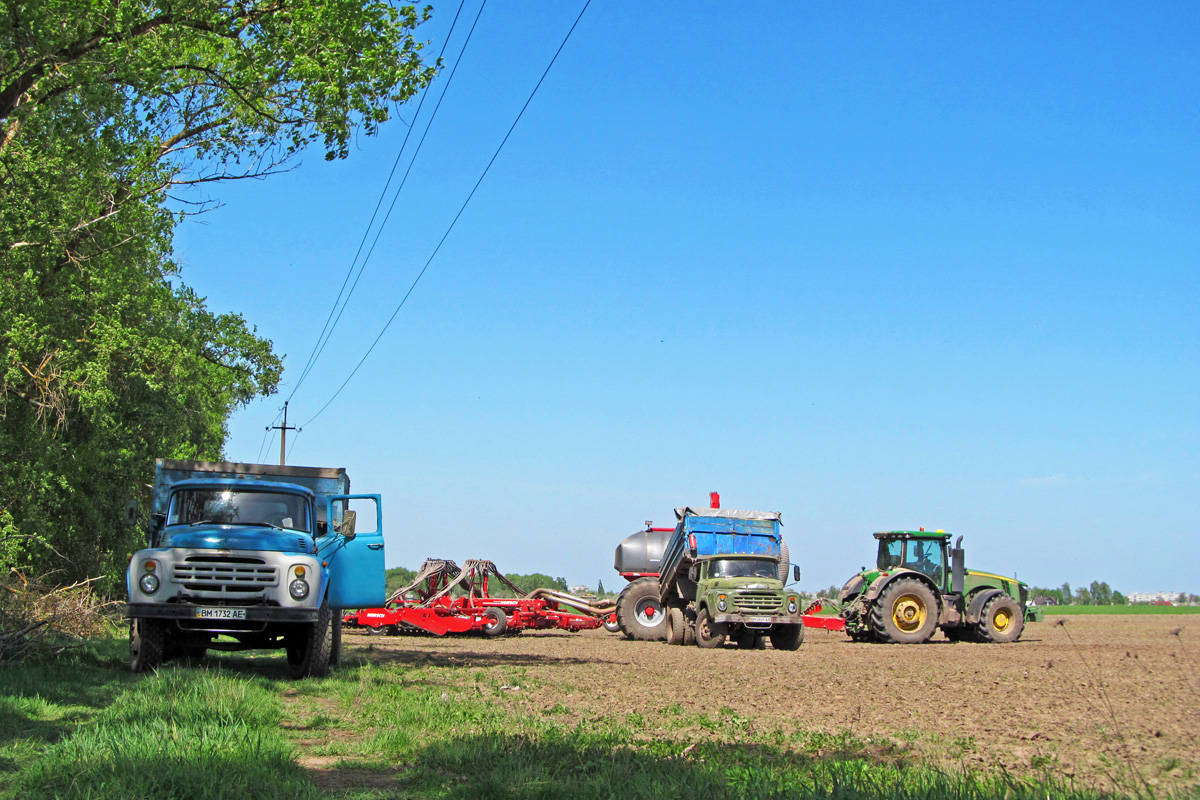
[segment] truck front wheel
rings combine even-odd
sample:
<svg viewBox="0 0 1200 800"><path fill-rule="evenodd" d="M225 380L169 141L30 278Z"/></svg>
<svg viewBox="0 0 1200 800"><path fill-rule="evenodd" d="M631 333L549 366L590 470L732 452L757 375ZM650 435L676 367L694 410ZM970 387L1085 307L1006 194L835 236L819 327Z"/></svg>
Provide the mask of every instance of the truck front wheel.
<svg viewBox="0 0 1200 800"><path fill-rule="evenodd" d="M659 600L659 583L657 578L645 577L631 582L619 595L616 608L617 623L628 639L650 641L665 639L666 634L666 612Z"/></svg>
<svg viewBox="0 0 1200 800"><path fill-rule="evenodd" d="M133 618L130 624L130 664L132 673L140 673L158 668L163 664L166 635L166 624L163 620L140 618Z"/></svg>
<svg viewBox="0 0 1200 800"><path fill-rule="evenodd" d="M898 578L886 587L874 603L870 612L870 626L878 641L886 643L913 644L927 642L936 630L938 622L938 609L937 600L932 590L923 582L914 578Z"/></svg>
<svg viewBox="0 0 1200 800"><path fill-rule="evenodd" d="M724 645L727 635L727 625L712 622L707 609L702 609L698 612L695 627L696 644L702 648L718 648Z"/></svg>
<svg viewBox="0 0 1200 800"><path fill-rule="evenodd" d="M798 650L803 641L804 635L803 625L775 625L768 634L772 645L776 650L791 651Z"/></svg>
<svg viewBox="0 0 1200 800"><path fill-rule="evenodd" d="M295 679L310 677L323 677L328 674L331 658L333 641L331 619L332 615L327 601L321 604L316 622L297 625L295 630L285 636L285 645L290 676Z"/></svg>

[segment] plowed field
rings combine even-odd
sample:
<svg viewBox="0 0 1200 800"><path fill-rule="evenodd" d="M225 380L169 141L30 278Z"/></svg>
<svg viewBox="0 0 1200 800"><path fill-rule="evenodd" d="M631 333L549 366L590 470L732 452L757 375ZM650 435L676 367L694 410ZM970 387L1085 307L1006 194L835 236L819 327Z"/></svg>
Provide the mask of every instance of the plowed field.
<svg viewBox="0 0 1200 800"><path fill-rule="evenodd" d="M799 652L712 650L629 640L602 630L579 633L533 632L498 639L346 636L348 653L400 668L425 666L446 682L498 681L514 710L558 714L579 720L615 715L637 718L648 736L722 735L722 725L737 726L739 735L793 741L797 732L819 732L869 758L950 768L1004 770L1025 776L1048 770L1096 787L1171 790L1200 786L1200 616L1078 616L1062 619L1050 615L1047 621L1028 625L1022 641L1011 645L952 644L939 637L922 647L853 644L842 634L810 629Z"/></svg>

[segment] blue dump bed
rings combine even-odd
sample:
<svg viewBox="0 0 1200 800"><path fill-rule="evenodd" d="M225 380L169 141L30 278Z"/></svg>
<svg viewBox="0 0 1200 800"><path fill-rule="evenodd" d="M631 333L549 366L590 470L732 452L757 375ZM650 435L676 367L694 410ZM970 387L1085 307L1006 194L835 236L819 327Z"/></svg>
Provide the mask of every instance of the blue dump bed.
<svg viewBox="0 0 1200 800"><path fill-rule="evenodd" d="M660 587L665 588L676 580L698 558L722 555L756 555L778 560L781 556L780 514L776 512L743 511L728 509L704 509L699 511L688 508L675 509L678 522L661 560Z"/></svg>

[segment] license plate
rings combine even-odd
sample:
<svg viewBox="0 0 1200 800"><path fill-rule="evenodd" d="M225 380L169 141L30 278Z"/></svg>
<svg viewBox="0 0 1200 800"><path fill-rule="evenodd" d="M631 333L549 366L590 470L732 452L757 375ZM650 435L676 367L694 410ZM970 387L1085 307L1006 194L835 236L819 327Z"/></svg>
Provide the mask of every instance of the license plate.
<svg viewBox="0 0 1200 800"><path fill-rule="evenodd" d="M195 618L202 619L245 619L246 611L244 608L196 608Z"/></svg>
<svg viewBox="0 0 1200 800"><path fill-rule="evenodd" d="M772 622L772 617L768 616L746 616L744 622L755 624L764 624Z"/></svg>

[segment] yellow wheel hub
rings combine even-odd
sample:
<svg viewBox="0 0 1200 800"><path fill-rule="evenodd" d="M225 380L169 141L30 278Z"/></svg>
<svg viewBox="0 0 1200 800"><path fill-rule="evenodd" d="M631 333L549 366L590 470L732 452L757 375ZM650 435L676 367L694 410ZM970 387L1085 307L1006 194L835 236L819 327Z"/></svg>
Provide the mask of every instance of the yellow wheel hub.
<svg viewBox="0 0 1200 800"><path fill-rule="evenodd" d="M922 598L913 594L905 594L898 598L893 606L892 619L897 628L905 633L909 633L922 629L927 617L927 608Z"/></svg>
<svg viewBox="0 0 1200 800"><path fill-rule="evenodd" d="M1012 615L1009 609L999 609L993 618L993 627L999 632L1005 632L1012 623Z"/></svg>

